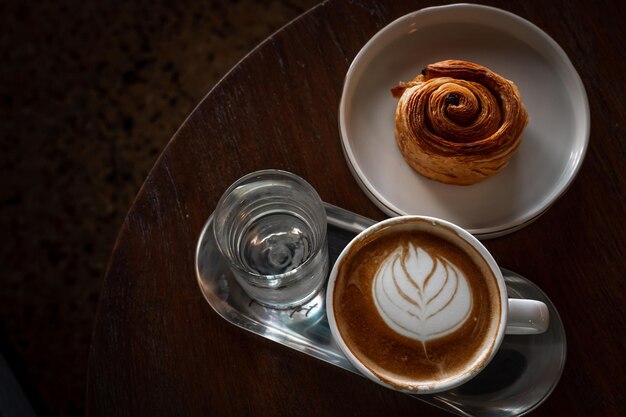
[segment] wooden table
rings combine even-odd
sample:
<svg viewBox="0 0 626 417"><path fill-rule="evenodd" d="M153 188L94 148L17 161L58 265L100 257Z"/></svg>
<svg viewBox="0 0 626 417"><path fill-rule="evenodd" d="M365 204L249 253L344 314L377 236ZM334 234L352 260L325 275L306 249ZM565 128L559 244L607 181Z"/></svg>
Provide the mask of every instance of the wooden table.
<svg viewBox="0 0 626 417"><path fill-rule="evenodd" d="M429 1L329 1L319 5L268 39L243 60L207 95L174 136L149 175L128 214L112 254L103 288L91 349L87 387L88 415L248 416L449 415L439 410L231 325L216 314L203 299L195 279L194 254L198 234L224 189L243 174L262 168L282 168L304 177L318 190L323 200L377 220L386 218L359 189L343 158L337 124L337 111L345 73L357 52L374 33L399 16L436 3ZM556 40L568 54L586 86L592 117L590 145L582 168L569 190L537 221L516 233L485 242L501 265L533 279L555 303L562 316L568 339L568 357L562 380L548 400L531 415L617 415L624 412L626 376L626 283L626 193L625 38L621 19L626 14L622 2L615 2L613 10L590 2L557 0L552 2L486 2L532 21Z"/></svg>

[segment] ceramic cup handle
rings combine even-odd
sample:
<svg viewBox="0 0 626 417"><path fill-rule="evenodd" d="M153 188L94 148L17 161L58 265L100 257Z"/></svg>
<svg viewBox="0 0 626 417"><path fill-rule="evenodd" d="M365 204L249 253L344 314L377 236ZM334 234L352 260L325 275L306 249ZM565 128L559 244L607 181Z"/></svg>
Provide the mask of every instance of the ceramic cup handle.
<svg viewBox="0 0 626 417"><path fill-rule="evenodd" d="M545 332L549 325L549 312L547 306L542 302L534 300L522 299L517 299L509 298L509 310L506 330L506 334L513 335L520 335L537 334Z"/></svg>

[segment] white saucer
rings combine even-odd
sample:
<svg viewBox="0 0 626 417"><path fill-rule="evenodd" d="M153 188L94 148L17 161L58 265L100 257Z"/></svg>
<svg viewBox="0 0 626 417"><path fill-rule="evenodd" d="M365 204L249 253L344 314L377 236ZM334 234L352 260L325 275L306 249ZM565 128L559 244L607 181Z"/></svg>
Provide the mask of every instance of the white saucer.
<svg viewBox="0 0 626 417"><path fill-rule="evenodd" d="M399 18L378 32L357 54L347 73L340 105L339 120L343 149L350 168L362 189L379 208L389 215L419 214L439 217L457 224L484 239L511 233L536 219L567 189L581 166L588 144L590 124L589 107L585 90L580 77L564 52L554 40L533 24L511 13L491 7L469 4L455 4L423 9ZM530 118L517 153L502 172L478 184L467 186L446 185L423 177L412 170L404 160L396 145L394 135L394 115L397 102L389 92L398 82L411 80L428 64L446 59L461 59L476 62L513 81L518 87Z"/></svg>

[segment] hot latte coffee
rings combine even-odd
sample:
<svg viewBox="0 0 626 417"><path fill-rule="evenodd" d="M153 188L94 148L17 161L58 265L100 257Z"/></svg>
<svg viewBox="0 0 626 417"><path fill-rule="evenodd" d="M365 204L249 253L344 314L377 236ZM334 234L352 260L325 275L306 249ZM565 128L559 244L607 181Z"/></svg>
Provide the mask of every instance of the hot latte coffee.
<svg viewBox="0 0 626 417"><path fill-rule="evenodd" d="M381 380L399 389L416 391L480 369L491 356L501 318L501 299L497 280L489 266L476 249L451 230L444 227L433 228L423 219L423 227L381 229L354 243L338 267L332 302L337 328L349 350L364 366Z"/></svg>

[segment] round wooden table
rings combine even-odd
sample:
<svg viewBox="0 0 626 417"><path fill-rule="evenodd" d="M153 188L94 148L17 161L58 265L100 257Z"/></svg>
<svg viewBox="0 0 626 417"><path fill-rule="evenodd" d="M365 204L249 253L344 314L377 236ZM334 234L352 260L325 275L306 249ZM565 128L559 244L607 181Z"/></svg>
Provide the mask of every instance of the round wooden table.
<svg viewBox="0 0 626 417"><path fill-rule="evenodd" d="M173 137L146 180L126 218L113 251L104 283L91 348L87 386L87 410L91 416L246 416L449 415L443 411L234 326L215 313L205 301L196 282L194 255L199 233L223 191L236 179L253 170L278 167L302 176L314 186L325 201L377 220L387 217L363 194L346 165L339 137L337 115L344 77L353 58L372 35L399 16L436 3L429 1L328 1L320 4L260 44L206 96ZM592 118L590 143L584 164L569 190L538 220L513 234L484 242L501 265L533 279L553 301L561 314L568 340L567 360L562 379L552 394L532 415L618 415L624 411L626 308L626 140L626 74L623 57L626 45L622 19L626 12L619 1L610 8L579 0L550 2L492 1L486 3L508 10L538 25L561 45L580 74L588 94Z"/></svg>

